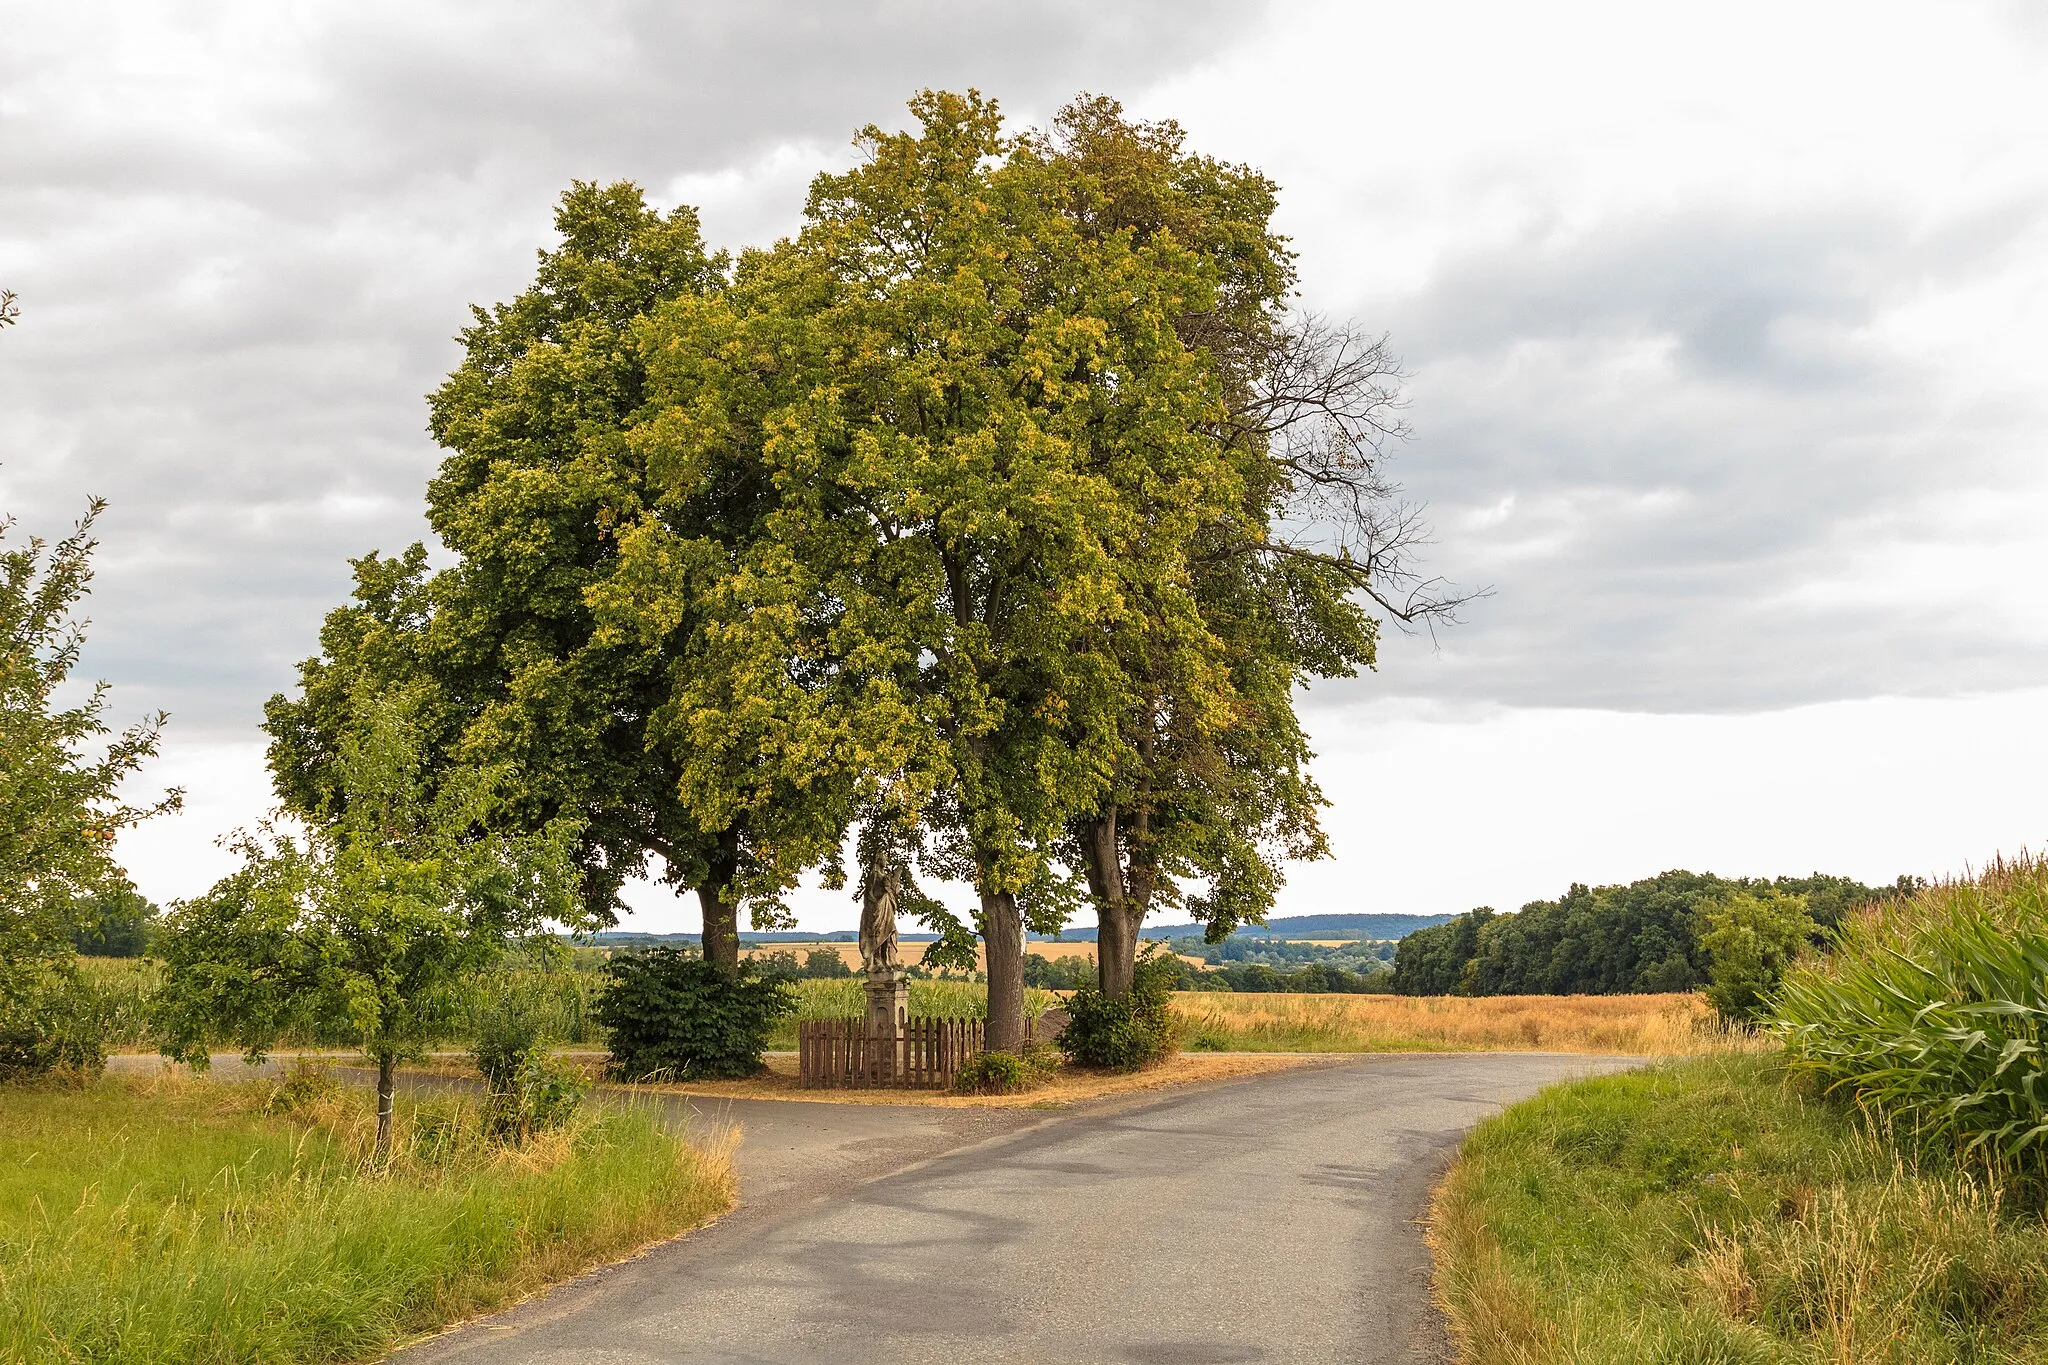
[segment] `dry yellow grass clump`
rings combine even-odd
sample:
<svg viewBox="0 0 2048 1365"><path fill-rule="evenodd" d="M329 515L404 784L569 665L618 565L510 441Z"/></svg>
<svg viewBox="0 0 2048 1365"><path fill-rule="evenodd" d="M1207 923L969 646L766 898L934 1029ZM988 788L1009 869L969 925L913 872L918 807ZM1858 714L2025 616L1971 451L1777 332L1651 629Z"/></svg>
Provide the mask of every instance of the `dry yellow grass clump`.
<svg viewBox="0 0 2048 1365"><path fill-rule="evenodd" d="M1233 994L1192 992L1177 994L1174 1004L1185 1026L1183 1045L1197 1051L1270 1051L1515 1050L1660 1055L1759 1050L1771 1042L1724 1028L1703 998L1693 994L1461 997L1411 997L1380 995Z"/></svg>

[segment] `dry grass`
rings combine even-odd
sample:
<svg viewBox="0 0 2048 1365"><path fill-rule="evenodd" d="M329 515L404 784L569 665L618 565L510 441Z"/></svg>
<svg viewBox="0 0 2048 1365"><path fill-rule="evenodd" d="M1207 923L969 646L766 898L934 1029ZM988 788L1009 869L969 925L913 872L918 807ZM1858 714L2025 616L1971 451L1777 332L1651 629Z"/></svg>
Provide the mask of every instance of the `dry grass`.
<svg viewBox="0 0 2048 1365"><path fill-rule="evenodd" d="M1235 994L1190 992L1176 995L1175 1007L1186 1029L1184 1046L1201 1051L1343 1052L1348 1051L1551 1051L1653 1056L1764 1050L1774 1045L1767 1040L1721 1026L1703 998L1690 994L1589 996L1413 997L1378 995Z"/></svg>
<svg viewBox="0 0 2048 1365"><path fill-rule="evenodd" d="M1057 1108L1087 1100L1183 1085L1236 1079L1298 1066L1310 1060L1302 1056L1267 1054L1213 1055L1181 1054L1153 1067L1130 1073L1102 1072L1061 1066L1048 1082L1022 1093L991 1095L959 1095L943 1091L879 1089L804 1088L797 1081L795 1056L770 1054L766 1074L743 1080L694 1082L643 1086L639 1089L712 1097L859 1104L915 1105L952 1108L1005 1107Z"/></svg>

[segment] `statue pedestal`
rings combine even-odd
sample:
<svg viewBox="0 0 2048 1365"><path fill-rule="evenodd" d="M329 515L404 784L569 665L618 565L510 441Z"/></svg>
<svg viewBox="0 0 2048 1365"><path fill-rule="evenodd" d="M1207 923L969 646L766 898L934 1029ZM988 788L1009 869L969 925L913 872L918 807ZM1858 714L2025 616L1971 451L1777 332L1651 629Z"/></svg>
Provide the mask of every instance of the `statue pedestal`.
<svg viewBox="0 0 2048 1365"><path fill-rule="evenodd" d="M905 1051L907 1040L908 999L907 976L900 968L869 972L865 984L866 1001L865 1032L870 1042L870 1057L886 1058L887 1075L876 1079L889 1080L907 1071Z"/></svg>

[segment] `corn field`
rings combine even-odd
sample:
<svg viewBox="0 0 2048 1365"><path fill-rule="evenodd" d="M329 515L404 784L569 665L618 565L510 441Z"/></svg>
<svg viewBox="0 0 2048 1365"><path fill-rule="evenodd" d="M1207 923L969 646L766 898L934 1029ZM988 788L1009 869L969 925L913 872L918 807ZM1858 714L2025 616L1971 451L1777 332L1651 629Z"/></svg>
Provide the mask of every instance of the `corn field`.
<svg viewBox="0 0 2048 1365"><path fill-rule="evenodd" d="M1888 1118L1901 1138L1975 1158L1995 1168L2048 1174L2048 861L2026 856L1999 862L1979 877L1931 886L1913 898L1871 907L1847 921L1829 954L1794 968L1780 990L1777 1014L1790 1063Z"/></svg>

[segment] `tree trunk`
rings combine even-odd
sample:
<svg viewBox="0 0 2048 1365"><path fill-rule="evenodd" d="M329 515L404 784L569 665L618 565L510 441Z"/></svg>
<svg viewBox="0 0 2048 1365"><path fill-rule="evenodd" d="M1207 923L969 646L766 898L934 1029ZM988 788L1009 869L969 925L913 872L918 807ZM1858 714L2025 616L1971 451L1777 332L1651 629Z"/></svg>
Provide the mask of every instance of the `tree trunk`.
<svg viewBox="0 0 2048 1365"><path fill-rule="evenodd" d="M375 1158L381 1163L388 1159L390 1153L395 1086L395 1055L386 1052L378 1054L377 1115L375 1146Z"/></svg>
<svg viewBox="0 0 2048 1365"><path fill-rule="evenodd" d="M987 956L987 997L986 1046L992 1050L1017 1051L1024 1043L1024 984L1023 977L1024 933L1020 910L1012 892L981 894L982 917L981 929Z"/></svg>
<svg viewBox="0 0 2048 1365"><path fill-rule="evenodd" d="M738 868L739 838L737 830L729 830L719 836L716 849L709 861L708 876L697 888L702 914L702 942L704 959L729 975L737 975L739 963L738 907L732 884Z"/></svg>
<svg viewBox="0 0 2048 1365"><path fill-rule="evenodd" d="M1144 910L1132 897L1125 878L1118 839L1117 814L1114 810L1103 816L1084 822L1081 841L1092 895L1097 905L1098 924L1097 955L1099 989L1106 998L1119 998L1129 993L1134 984L1137 937Z"/></svg>
<svg viewBox="0 0 2048 1365"><path fill-rule="evenodd" d="M1127 995L1134 986L1137 945L1137 926L1124 907L1105 904L1098 909L1098 935L1097 948L1099 989L1105 997L1113 999Z"/></svg>
<svg viewBox="0 0 2048 1365"><path fill-rule="evenodd" d="M737 973L739 961L739 943L737 921L737 907L731 898L729 885L704 884L697 888L702 914L702 942L704 959L730 975Z"/></svg>

